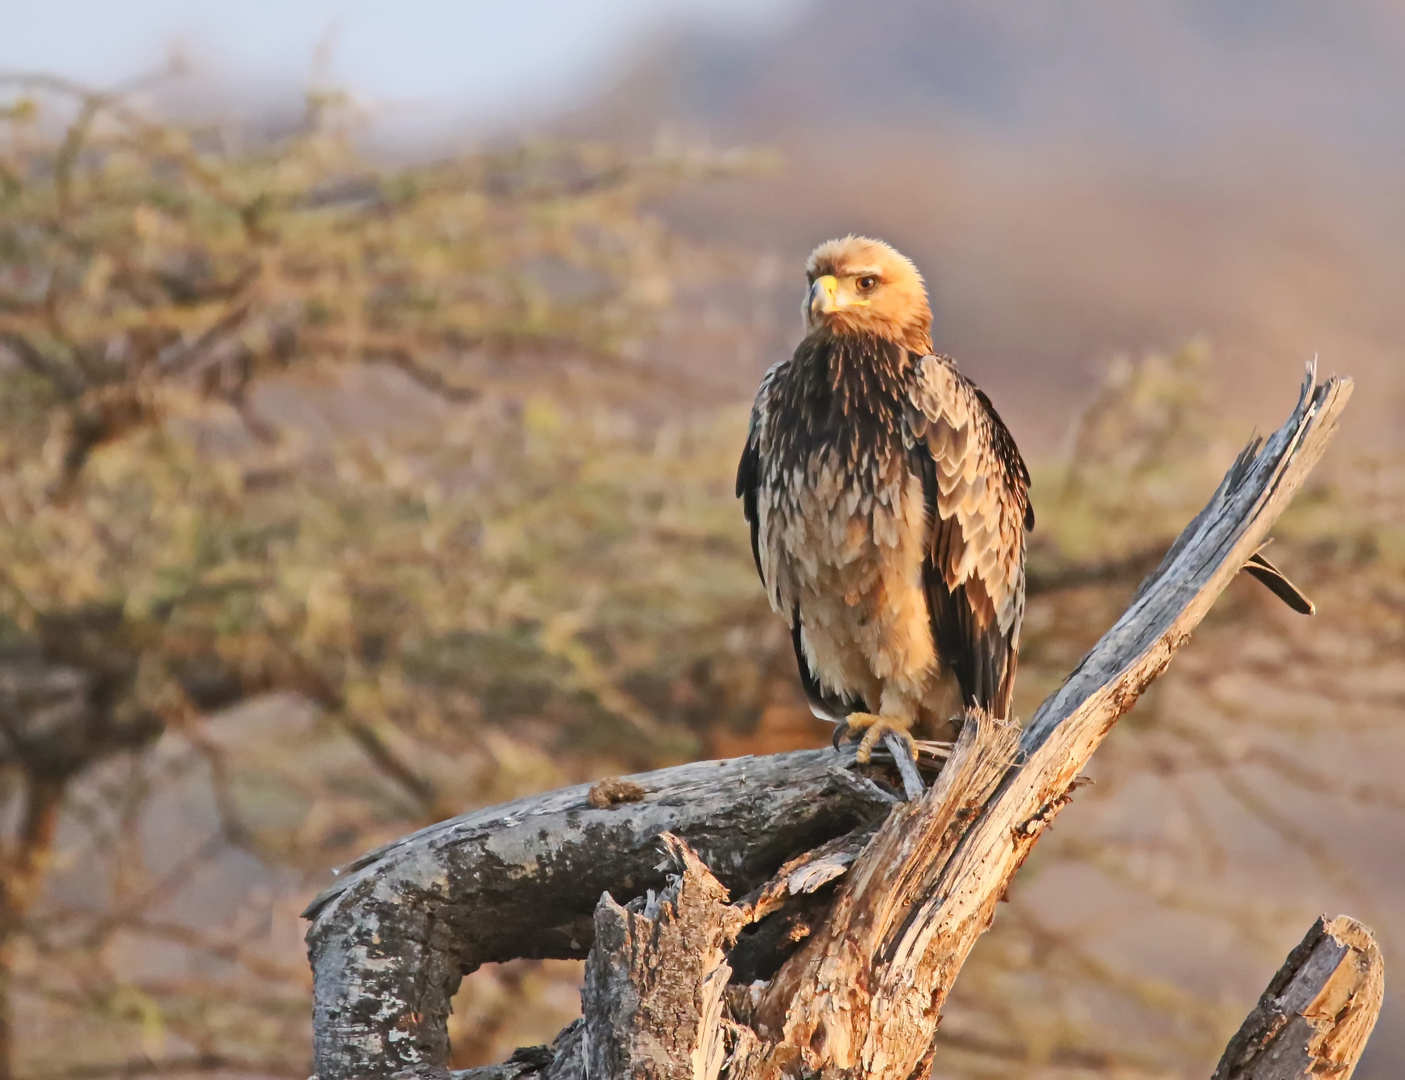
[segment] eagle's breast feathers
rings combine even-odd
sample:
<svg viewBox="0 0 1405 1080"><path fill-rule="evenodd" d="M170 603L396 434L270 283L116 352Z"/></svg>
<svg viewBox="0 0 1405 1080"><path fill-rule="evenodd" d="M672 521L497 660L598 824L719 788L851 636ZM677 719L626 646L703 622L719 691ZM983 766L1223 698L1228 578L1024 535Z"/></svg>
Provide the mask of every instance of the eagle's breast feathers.
<svg viewBox="0 0 1405 1080"><path fill-rule="evenodd" d="M758 393L736 484L752 531L753 555L773 607L791 620L802 676L818 713L837 717L853 709L877 711L883 693L894 693L920 705L934 700L941 665L955 671L964 698L1005 714L1024 602L1024 533L1029 512L1027 473L1010 436L984 396L945 358L918 354L877 337L815 335L807 338L792 358L769 369Z"/></svg>

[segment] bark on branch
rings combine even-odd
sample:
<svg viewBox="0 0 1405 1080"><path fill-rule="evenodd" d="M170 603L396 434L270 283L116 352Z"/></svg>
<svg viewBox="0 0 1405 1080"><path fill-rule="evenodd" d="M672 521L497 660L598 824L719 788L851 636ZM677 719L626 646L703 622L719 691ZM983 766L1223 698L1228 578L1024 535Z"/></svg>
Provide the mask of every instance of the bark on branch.
<svg viewBox="0 0 1405 1080"><path fill-rule="evenodd" d="M584 957L595 937L594 912L603 892L627 901L666 886L667 863L661 866L660 836L670 831L688 842L725 884L740 894L762 883L790 856L882 819L896 799L875 784L849 772L829 749L720 762L703 762L632 777L628 785L583 785L490 808L432 826L374 852L346 868L343 880L315 899L304 914L313 920L308 939L314 978L314 1033L317 1074L323 1080L441 1069L447 1059L448 1006L462 975L483 963L522 957Z"/></svg>
<svg viewBox="0 0 1405 1080"><path fill-rule="evenodd" d="M590 954L583 1017L548 1048L536 1048L477 1077L644 1076L728 1077L859 1076L903 1080L928 1076L938 1017L962 965L1039 836L1070 798L1075 780L1102 739L1156 677L1249 558L1325 449L1352 384L1334 378L1319 386L1310 371L1297 407L1282 428L1248 447L1118 620L1023 730L971 714L935 783L919 798L900 804L829 751L693 765L634 778L643 801L598 807L582 787L448 821L361 860L348 880L313 903L309 942L316 984L315 1016L318 1077L444 1075L446 1006L462 972L489 959ZM675 877L668 886L656 861L665 830Z"/></svg>

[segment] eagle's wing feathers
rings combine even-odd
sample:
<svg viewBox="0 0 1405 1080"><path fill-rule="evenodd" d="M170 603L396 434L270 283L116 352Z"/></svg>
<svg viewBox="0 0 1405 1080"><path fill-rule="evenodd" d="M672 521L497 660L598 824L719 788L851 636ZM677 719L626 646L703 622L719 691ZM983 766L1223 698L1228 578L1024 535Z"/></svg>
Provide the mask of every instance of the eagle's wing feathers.
<svg viewBox="0 0 1405 1080"><path fill-rule="evenodd" d="M788 361L781 361L770 368L764 375L753 406L747 438L738 467L735 495L742 500L745 517L749 526L751 549L759 577L773 601L779 598L775 583L767 580L766 567L773 562L763 558L761 547L761 519L763 492L763 449L769 437L772 418L771 390L777 374ZM787 612L792 632L792 641L804 690L812 711L821 718L836 722L864 703L824 691L807 655L798 605Z"/></svg>
<svg viewBox="0 0 1405 1080"><path fill-rule="evenodd" d="M771 366L763 377L753 405L746 441L738 467L735 493L743 502L744 515L749 526L751 548L758 574L767 590L771 590L771 584L766 580L760 548L760 523L759 486L761 482L761 443L767 437L771 416L770 391L778 371L787 361L782 361Z"/></svg>
<svg viewBox="0 0 1405 1080"><path fill-rule="evenodd" d="M791 613L792 642L804 691L812 712L818 718L837 723L855 710L868 711L867 705L859 697L828 692L823 688L818 675L813 668L806 650L805 637L799 610L797 605Z"/></svg>
<svg viewBox="0 0 1405 1080"><path fill-rule="evenodd" d="M1019 633L1024 611L1024 531L1033 526L1028 472L1013 439L988 399L945 358L927 355L915 366L909 422L914 439L914 456L923 479L932 527L930 553L924 575L933 634L939 654L956 675L966 704L977 704L999 718L1008 715L1017 659Z"/></svg>

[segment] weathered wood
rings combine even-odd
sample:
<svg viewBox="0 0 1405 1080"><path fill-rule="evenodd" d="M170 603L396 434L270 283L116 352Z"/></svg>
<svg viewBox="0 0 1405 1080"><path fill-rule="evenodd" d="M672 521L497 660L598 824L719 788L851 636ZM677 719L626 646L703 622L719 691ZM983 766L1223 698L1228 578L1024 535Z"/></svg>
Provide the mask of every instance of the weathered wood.
<svg viewBox="0 0 1405 1080"><path fill-rule="evenodd" d="M309 950L314 976L314 1032L317 1075L323 1079L377 1076L444 1065L447 1055L448 1004L463 974L482 963L521 957L584 957L594 937L593 914L603 891L624 902L665 885L658 838L668 830L685 839L726 885L740 894L765 882L781 864L798 853L886 815L895 798L845 767L853 759L827 749L696 764L631 777L644 796L631 802L591 801L592 784L516 801L440 823L369 854L347 868L345 878L309 904Z"/></svg>
<svg viewBox="0 0 1405 1080"><path fill-rule="evenodd" d="M595 913L596 939L587 964L585 990L586 1075L597 1077L648 1077L652 1080L715 1080L723 1064L729 1043L723 1017L723 994L732 973L723 948L732 944L744 918L728 904L728 892L686 845L667 833L663 839L679 870L663 894L650 893L622 907L603 894Z"/></svg>
<svg viewBox="0 0 1405 1080"><path fill-rule="evenodd" d="M730 1080L806 1075L906 1080L928 1074L939 1013L963 963L1035 842L1069 798L1079 772L1116 721L1159 674L1253 552L1323 451L1352 384L1335 378L1319 386L1310 372L1296 410L1276 434L1247 448L1120 618L1023 730L970 714L948 762L922 797L896 807L877 787L846 772L828 751L692 766L631 778L645 793L642 802L594 807L584 787L457 819L376 853L311 907L318 1076L323 1080L407 1073L444 1076L444 1012L460 972L486 960L517 956L580 955L594 936L582 1021L505 1071L475 1070L473 1077L580 1076L591 1061L591 1076L724 1075ZM773 916L817 884L836 891L825 918L795 917L800 945L767 984L719 992L727 945L742 926ZM723 887L746 896L733 905L684 872L671 899L629 903L664 884L657 866L659 836L666 830L692 849ZM698 945L700 958L665 960L681 939ZM736 949L790 945L747 932ZM659 951L642 967L633 962L647 937ZM622 1011L633 1019L607 1031L600 1016ZM673 1006L654 1010L643 1003L667 999ZM673 979L665 999L655 982Z"/></svg>
<svg viewBox="0 0 1405 1080"><path fill-rule="evenodd" d="M1384 963L1371 931L1346 915L1327 922L1325 915L1317 920L1268 985L1258 1004L1229 1043L1211 1080L1350 1080L1378 1017L1384 994ZM535 1047L520 1051L506 1064L451 1074L455 1080L531 1080L564 1077L666 1075L625 1069L586 1073L579 1020L551 1047ZM730 1049L728 1077L754 1075L765 1064L759 1044L750 1030L721 1018L714 1029ZM719 904L693 923L697 932L712 936L736 917ZM686 864L703 892L709 890L709 876L695 859ZM717 1072L693 1073L682 1067L672 1075L716 1077ZM645 968L635 978L645 984L658 976ZM700 1008L684 1017L686 1026L705 1012ZM620 1025L639 1039L638 1025ZM684 969L701 967L689 958ZM712 896L720 888L712 879Z"/></svg>
<svg viewBox="0 0 1405 1080"><path fill-rule="evenodd" d="M757 1032L774 1043L763 1075L777 1069L861 1069L864 1075L889 1076L898 1068L887 1049L894 1039L881 1033L884 1025L913 1023L912 1016L896 1015L883 1007L885 977L890 973L900 979L922 980L938 973L917 967L923 959L903 937L905 929L922 924L921 906L952 848L959 843L968 824L1014 763L1019 727L971 714L945 768L923 800L905 804L894 811L856 861L839 890L826 924L771 982L753 1019ZM908 1076L914 1063L909 1061L901 1076ZM931 1044L929 1032L921 1049ZM872 1048L864 1044L876 1034Z"/></svg>
<svg viewBox="0 0 1405 1080"><path fill-rule="evenodd" d="M1378 1016L1384 995L1384 963L1371 930L1345 915L1330 920L1320 917L1270 982L1256 1006L1229 1044L1211 1080L1304 1080L1315 1077L1350 1080Z"/></svg>

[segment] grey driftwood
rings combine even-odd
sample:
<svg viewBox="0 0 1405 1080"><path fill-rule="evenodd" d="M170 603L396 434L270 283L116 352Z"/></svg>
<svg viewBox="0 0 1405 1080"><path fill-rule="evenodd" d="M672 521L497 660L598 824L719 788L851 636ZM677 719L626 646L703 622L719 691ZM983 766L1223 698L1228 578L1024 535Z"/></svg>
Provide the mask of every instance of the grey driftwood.
<svg viewBox="0 0 1405 1080"><path fill-rule="evenodd" d="M972 713L930 789L904 802L894 792L917 794L912 775L885 783L857 773L851 757L826 750L691 765L523 800L442 823L364 857L309 907L317 1075L322 1080L356 1077L446 1077L448 1004L463 973L484 962L524 956L588 957L582 1016L549 1047L526 1048L506 1064L463 1074L481 1080L529 1077L666 1077L739 1080L788 1076L920 1078L930 1073L937 1021L952 984L1020 864L1073 792L1077 776L1108 731L1162 671L1229 582L1266 541L1268 531L1325 449L1352 384L1335 378L1319 384L1310 370L1297 406L1280 430L1246 448L1118 620L1023 729Z"/></svg>

